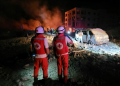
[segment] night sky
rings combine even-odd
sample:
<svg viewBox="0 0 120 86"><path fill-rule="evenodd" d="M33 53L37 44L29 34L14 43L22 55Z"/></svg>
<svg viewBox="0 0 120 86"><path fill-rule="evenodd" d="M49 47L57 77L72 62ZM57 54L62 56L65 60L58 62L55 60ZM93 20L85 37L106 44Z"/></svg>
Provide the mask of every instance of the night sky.
<svg viewBox="0 0 120 86"><path fill-rule="evenodd" d="M111 10L117 12L119 12L120 8L120 6L119 1L113 0L49 0L51 1L47 0L50 2L48 3L54 6L58 6L62 8L66 11L75 7L91 8L94 9L105 9L109 11Z"/></svg>
<svg viewBox="0 0 120 86"><path fill-rule="evenodd" d="M60 11L64 12L71 9L75 7L89 8L96 9L104 9L108 11L109 12L117 14L120 14L119 9L120 11L120 8L119 1L111 0L107 1L109 0L100 1L102 0L97 1L99 0L83 0L85 1L79 0L0 0L0 19L1 17L0 22L0 27L2 27L6 28L10 27L14 27L13 23L17 25L17 27L15 26L16 29L19 25L20 28L20 24L25 23L28 25L32 25L30 24L32 23L28 24L29 21L27 20L33 19L30 21L35 20L37 20L41 22L41 25L43 22L45 26L46 25L52 20L51 18L56 15L54 7L58 8ZM49 13L50 15L50 17L45 20L47 20L47 22L42 20L46 18L44 18L42 17L44 16L39 14L43 12L43 9L42 12L40 8L42 8L44 6L47 8L44 10L44 11L47 15L47 17ZM58 15L61 13L57 12L57 16ZM53 24L57 26L59 24ZM7 24L7 26L5 27L4 26ZM53 26L51 23L50 26ZM60 23L60 20L58 19L56 20L59 20ZM46 10L48 11L46 12L45 10ZM56 22L56 21L52 21L55 22ZM13 22L12 24L10 23ZM55 20L55 18L53 19Z"/></svg>

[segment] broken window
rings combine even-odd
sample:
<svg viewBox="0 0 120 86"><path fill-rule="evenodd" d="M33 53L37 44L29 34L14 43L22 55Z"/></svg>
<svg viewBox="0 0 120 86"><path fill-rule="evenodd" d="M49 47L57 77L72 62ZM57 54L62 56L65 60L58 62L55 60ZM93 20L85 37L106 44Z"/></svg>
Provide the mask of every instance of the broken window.
<svg viewBox="0 0 120 86"><path fill-rule="evenodd" d="M75 16L71 18L73 19L72 20L74 21L75 20Z"/></svg>
<svg viewBox="0 0 120 86"><path fill-rule="evenodd" d="M72 15L76 14L75 13L75 11L72 11Z"/></svg>
<svg viewBox="0 0 120 86"><path fill-rule="evenodd" d="M80 14L80 10L77 10L77 14Z"/></svg>
<svg viewBox="0 0 120 86"><path fill-rule="evenodd" d="M81 20L85 20L87 18L85 17L81 17Z"/></svg>
<svg viewBox="0 0 120 86"><path fill-rule="evenodd" d="M72 27L75 27L75 23L74 21Z"/></svg>
<svg viewBox="0 0 120 86"><path fill-rule="evenodd" d="M80 18L78 17L75 19L80 20Z"/></svg>
<svg viewBox="0 0 120 86"><path fill-rule="evenodd" d="M87 12L83 10L82 9L81 14L85 15L86 13Z"/></svg>
<svg viewBox="0 0 120 86"><path fill-rule="evenodd" d="M67 14L66 15L67 17Z"/></svg>

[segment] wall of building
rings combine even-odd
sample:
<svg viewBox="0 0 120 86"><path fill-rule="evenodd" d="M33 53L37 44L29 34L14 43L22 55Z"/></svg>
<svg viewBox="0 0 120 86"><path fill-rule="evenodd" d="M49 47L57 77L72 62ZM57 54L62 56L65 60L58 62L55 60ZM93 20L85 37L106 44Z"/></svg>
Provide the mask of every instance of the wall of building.
<svg viewBox="0 0 120 86"><path fill-rule="evenodd" d="M69 28L75 29L73 28L101 28L109 26L108 25L108 19L106 11L102 10L98 9L100 10L96 10L84 8L75 8L77 7L74 8L70 10L65 12L65 27L68 31Z"/></svg>

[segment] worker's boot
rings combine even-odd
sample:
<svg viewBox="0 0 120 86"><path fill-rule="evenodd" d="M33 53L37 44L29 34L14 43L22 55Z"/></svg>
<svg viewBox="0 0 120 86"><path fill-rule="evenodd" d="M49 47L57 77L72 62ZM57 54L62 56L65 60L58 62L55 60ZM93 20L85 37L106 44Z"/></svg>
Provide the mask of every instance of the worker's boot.
<svg viewBox="0 0 120 86"><path fill-rule="evenodd" d="M62 74L60 75L58 75L59 81L62 82Z"/></svg>
<svg viewBox="0 0 120 86"><path fill-rule="evenodd" d="M68 77L66 76L64 76L64 82L66 85Z"/></svg>
<svg viewBox="0 0 120 86"><path fill-rule="evenodd" d="M37 86L37 84L38 78L34 77L34 81L33 86Z"/></svg>

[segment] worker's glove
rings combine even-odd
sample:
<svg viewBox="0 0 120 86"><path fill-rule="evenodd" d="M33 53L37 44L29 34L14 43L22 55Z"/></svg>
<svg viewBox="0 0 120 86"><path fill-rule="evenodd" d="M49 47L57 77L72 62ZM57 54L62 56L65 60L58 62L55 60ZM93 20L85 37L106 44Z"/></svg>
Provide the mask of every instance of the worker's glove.
<svg viewBox="0 0 120 86"><path fill-rule="evenodd" d="M47 58L48 56L48 61L50 58L50 54L48 54Z"/></svg>

